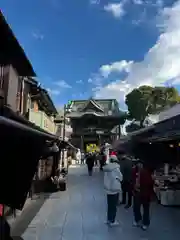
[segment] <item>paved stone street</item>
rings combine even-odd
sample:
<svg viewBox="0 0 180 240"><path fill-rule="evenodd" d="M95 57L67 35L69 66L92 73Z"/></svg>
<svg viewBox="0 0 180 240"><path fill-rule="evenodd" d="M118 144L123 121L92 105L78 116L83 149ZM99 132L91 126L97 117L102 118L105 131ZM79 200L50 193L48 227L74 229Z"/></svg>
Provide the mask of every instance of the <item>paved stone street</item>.
<svg viewBox="0 0 180 240"><path fill-rule="evenodd" d="M121 239L124 240L169 240L173 238L173 240L179 239L180 233L180 229L179 225L180 219L180 210L173 208L167 208L154 204L152 208L152 223L150 229L146 232L132 227L132 209L127 211L123 207L119 207L118 212L118 219L120 223L120 226L115 228L109 228L104 223L106 216L106 199L103 188L103 173L99 173L98 168L92 177L87 176L87 172L85 167L74 166L70 170L68 182L68 190L65 192L60 192L52 194L45 202L26 230L23 235L24 240L76 240L108 240L112 239L117 240Z"/></svg>

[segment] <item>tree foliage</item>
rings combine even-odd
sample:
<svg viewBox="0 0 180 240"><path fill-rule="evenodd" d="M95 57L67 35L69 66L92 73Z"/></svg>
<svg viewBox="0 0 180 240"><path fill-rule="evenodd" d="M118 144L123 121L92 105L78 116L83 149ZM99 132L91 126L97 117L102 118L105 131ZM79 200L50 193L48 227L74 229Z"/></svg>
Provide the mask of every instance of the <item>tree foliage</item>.
<svg viewBox="0 0 180 240"><path fill-rule="evenodd" d="M170 107L174 105L179 102L180 98L177 90L173 87L156 87L146 86L142 86L133 90L128 94L126 95L126 99L125 101L128 108L129 116L130 118L140 122L141 127L146 117L150 114L156 114L168 107Z"/></svg>

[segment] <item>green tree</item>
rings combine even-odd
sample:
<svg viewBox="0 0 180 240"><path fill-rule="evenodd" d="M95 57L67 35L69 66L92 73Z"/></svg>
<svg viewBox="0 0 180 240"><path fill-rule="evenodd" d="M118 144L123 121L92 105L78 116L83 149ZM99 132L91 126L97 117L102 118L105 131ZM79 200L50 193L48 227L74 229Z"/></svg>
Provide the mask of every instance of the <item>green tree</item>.
<svg viewBox="0 0 180 240"><path fill-rule="evenodd" d="M148 115L150 112L152 107L151 100L151 99L153 88L149 86L142 86L140 87L135 89L127 95L126 96L126 101L125 101L128 108L129 115L131 119L135 119L135 120L140 122L140 126L142 127L144 120Z"/></svg>
<svg viewBox="0 0 180 240"><path fill-rule="evenodd" d="M129 117L132 119L136 119L135 120L140 122L140 126L142 127L145 119L149 114L154 114L158 113L168 107L170 107L174 105L179 102L180 98L177 90L173 87L153 87L155 88L148 86L142 86L133 90L128 94L126 96L126 101L125 101L128 108Z"/></svg>
<svg viewBox="0 0 180 240"><path fill-rule="evenodd" d="M166 108L172 107L174 105L178 103L180 99L179 94L177 89L173 87L156 87L153 89L152 96L152 113L156 113L165 109Z"/></svg>

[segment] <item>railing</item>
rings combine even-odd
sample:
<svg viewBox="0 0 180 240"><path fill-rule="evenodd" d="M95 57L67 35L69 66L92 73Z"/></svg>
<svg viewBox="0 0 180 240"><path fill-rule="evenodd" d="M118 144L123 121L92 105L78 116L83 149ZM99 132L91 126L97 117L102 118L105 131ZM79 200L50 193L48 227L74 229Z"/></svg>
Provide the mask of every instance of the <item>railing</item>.
<svg viewBox="0 0 180 240"><path fill-rule="evenodd" d="M29 120L38 126L47 131L53 134L56 134L57 128L56 124L49 118L51 117L48 117L45 113L40 111L36 112L34 110L30 110L29 113Z"/></svg>

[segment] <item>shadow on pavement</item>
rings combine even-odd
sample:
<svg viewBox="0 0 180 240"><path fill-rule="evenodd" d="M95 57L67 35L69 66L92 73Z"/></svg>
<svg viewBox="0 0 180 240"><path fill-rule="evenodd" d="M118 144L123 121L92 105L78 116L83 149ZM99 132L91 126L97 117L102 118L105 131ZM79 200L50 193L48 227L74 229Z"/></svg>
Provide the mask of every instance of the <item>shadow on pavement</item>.
<svg viewBox="0 0 180 240"><path fill-rule="evenodd" d="M14 236L20 236L24 233L28 226L39 211L42 206L47 199L51 196L51 193L47 193L40 195L36 200L32 200L32 202L22 211L21 215L16 218L14 222L11 226L11 235Z"/></svg>

